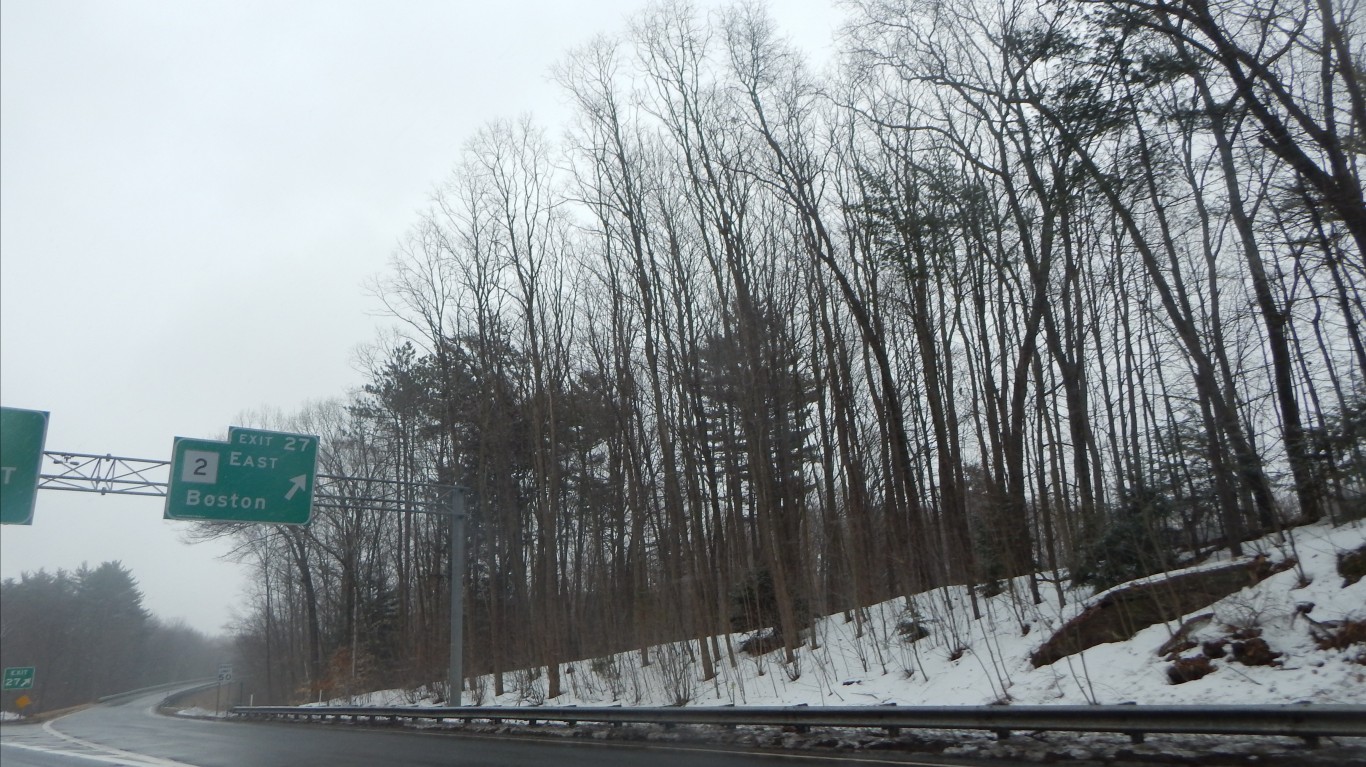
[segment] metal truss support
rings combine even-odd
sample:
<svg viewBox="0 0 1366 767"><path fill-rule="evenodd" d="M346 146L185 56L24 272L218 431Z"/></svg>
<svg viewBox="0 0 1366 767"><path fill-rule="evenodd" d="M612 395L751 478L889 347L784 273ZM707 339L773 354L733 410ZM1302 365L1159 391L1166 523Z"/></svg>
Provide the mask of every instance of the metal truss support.
<svg viewBox="0 0 1366 767"><path fill-rule="evenodd" d="M119 457L111 455L100 455L46 451L44 468L49 471L40 473L39 489L45 489L110 494L165 497L170 461Z"/></svg>

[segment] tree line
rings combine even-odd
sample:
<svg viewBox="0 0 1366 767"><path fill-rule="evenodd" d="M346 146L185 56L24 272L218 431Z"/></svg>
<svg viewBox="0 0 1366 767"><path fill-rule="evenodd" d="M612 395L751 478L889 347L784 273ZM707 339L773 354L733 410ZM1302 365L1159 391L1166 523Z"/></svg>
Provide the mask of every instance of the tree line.
<svg viewBox="0 0 1366 767"><path fill-rule="evenodd" d="M368 350L369 384L349 397L257 423L321 435L324 473L469 488L466 672L558 697L569 661L681 642L700 681L743 651L730 632L762 630L794 672L812 616L841 612L860 622L864 606L949 583L996 591L1025 576L1019 599L1065 598L1065 578L1108 584L1218 549L1241 554L1245 540L1297 521L1359 517L1366 508L1366 343L1363 339L1366 220L1360 173L1366 112L1361 4L1355 0L853 0L832 65L816 73L756 3L703 14L682 1L657 4L568 54L554 73L574 111L555 136L529 118L493 121L465 144L459 161L372 287L402 331ZM284 699L431 682L445 670L449 529L442 517L373 511L359 483L348 506L318 511L309 528L210 528L204 534L232 536L254 573L255 592L236 639L264 698Z"/></svg>
<svg viewBox="0 0 1366 767"><path fill-rule="evenodd" d="M165 683L213 677L228 648L180 621L163 622L143 608L141 592L131 572L116 560L92 568L85 564L73 571L64 570L27 572L0 582L0 667L34 667L33 689L4 691L4 710L49 711L91 702L100 697ZM21 695L29 697L29 705L21 708L15 703Z"/></svg>

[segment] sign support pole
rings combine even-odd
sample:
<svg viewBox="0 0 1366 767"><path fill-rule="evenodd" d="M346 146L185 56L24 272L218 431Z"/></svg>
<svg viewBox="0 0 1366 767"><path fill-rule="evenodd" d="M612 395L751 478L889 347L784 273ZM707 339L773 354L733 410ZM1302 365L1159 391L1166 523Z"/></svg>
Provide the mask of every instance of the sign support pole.
<svg viewBox="0 0 1366 767"><path fill-rule="evenodd" d="M450 597L451 626L448 683L449 691L447 705L463 706L463 576L465 569L465 517L463 488L451 487L451 520L450 566L451 570Z"/></svg>

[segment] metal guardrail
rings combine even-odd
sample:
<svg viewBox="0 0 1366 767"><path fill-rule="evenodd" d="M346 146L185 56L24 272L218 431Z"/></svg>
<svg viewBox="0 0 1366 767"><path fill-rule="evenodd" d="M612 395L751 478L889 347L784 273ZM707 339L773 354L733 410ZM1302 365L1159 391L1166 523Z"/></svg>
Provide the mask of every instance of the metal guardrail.
<svg viewBox="0 0 1366 767"><path fill-rule="evenodd" d="M204 691L210 690L222 684L217 678L205 680L195 686L174 691L162 699L158 705L158 709L173 707L183 699Z"/></svg>
<svg viewBox="0 0 1366 767"><path fill-rule="evenodd" d="M235 707L230 713L248 719L397 721L401 720L524 721L532 725L545 721L581 723L742 726L780 726L805 731L812 727L881 729L896 737L902 729L989 730L1004 739L1013 731L1097 732L1127 734L1137 744L1147 733L1301 737L1314 746L1320 737L1366 737L1366 706L1293 704L1262 706L1150 706L1128 705L1111 706L853 707L708 707L682 708L632 707L385 707Z"/></svg>

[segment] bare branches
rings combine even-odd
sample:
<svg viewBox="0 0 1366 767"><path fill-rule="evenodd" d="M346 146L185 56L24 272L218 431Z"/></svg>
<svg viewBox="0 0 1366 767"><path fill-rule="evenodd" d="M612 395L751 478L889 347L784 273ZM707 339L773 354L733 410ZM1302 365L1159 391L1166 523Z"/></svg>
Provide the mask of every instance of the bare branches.
<svg viewBox="0 0 1366 767"><path fill-rule="evenodd" d="M555 72L577 112L562 146L528 120L494 122L475 137L374 288L411 337L372 352L366 389L324 423L341 446L328 458L387 476L463 482L473 489L469 572L443 571L444 528L411 517L381 518L357 508L326 516L316 529L242 541L241 554L258 559L264 646L289 648L291 684L335 684L337 657L400 665L377 650L383 637L403 646L411 679L438 677L442 591L463 579L471 593L471 672L517 673L528 694L556 696L572 660L673 642L658 661L676 694L702 694L680 674L711 678L745 646L731 631L762 631L750 645L772 642L789 677L812 671L804 628L815 613L848 610L945 583L967 584L967 604L1023 576L1019 620L1041 599L1039 569L1066 600L1063 572L1092 564L1136 530L1148 538L1133 568L1162 566L1147 552L1228 547L1293 515L1338 514L1366 490L1355 418L1365 384L1359 166L1362 122L1358 7L1321 0L1070 0L1043 4L1012 0L867 0L851 3L838 72L814 76L759 6L739 5L705 18L684 3L654 5L623 32L576 48Z"/></svg>

